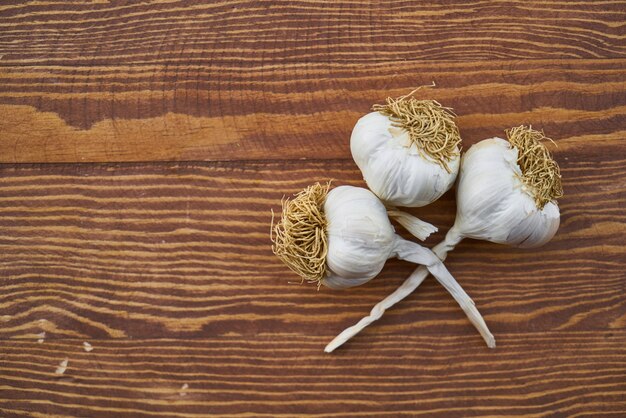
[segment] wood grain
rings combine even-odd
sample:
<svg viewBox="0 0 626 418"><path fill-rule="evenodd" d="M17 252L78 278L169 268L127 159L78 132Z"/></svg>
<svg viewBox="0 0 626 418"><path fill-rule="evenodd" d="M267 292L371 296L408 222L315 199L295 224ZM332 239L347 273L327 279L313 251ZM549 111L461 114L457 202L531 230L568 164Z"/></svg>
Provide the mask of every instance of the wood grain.
<svg viewBox="0 0 626 418"><path fill-rule="evenodd" d="M626 36L624 29L626 2L597 2L591 6L576 2L416 2L398 1L374 5L361 1L317 2L222 2L208 3L169 1L137 2L18 2L0 6L0 110L7 117L0 119L0 163L222 160L281 158L348 158L347 139L356 120L388 95L399 95L434 80L440 87L423 93L455 108L464 139L469 144L525 122L543 126L554 138L590 141L600 134L623 138L626 115Z"/></svg>
<svg viewBox="0 0 626 418"><path fill-rule="evenodd" d="M455 109L465 145L503 133L504 129L524 123L543 128L564 147L579 147L592 142L624 144L626 128L626 60L513 61L442 63L387 62L380 64L310 65L224 71L218 66L169 65L132 67L31 67L9 66L0 68L0 112L8 117L0 119L0 162L85 162L183 160L228 160L280 158L349 158L349 137L356 120L388 95L397 96L435 80L440 87L423 90L423 97L434 98Z"/></svg>
<svg viewBox="0 0 626 418"><path fill-rule="evenodd" d="M563 1L435 1L426 3L406 1L377 2L340 0L335 2L291 1L230 1L210 2L159 0L136 2L115 0L79 2L41 1L7 1L1 7L3 38L1 44L5 62L22 64L99 65L165 63L170 64L208 62L222 64L255 66L264 64L354 62L369 63L390 60L456 60L604 58L626 58L624 24L626 1L571 2Z"/></svg>
<svg viewBox="0 0 626 418"><path fill-rule="evenodd" d="M0 417L8 417L395 416L626 417L626 137L626 1L501 1L275 1L8 1L0 4L0 368ZM498 341L498 349L488 350L451 297L432 278L335 354L323 354L324 344L398 286L413 268L408 263L391 260L377 279L352 291L338 292L302 285L269 251L270 210L279 208L281 197L318 180L335 179L335 184L364 185L347 149L351 127L373 104L434 80L438 87L420 92L455 108L465 147L524 122L545 130L556 141L555 155L562 168L565 193L560 231L547 246L529 252L469 239L450 255L447 266L476 302ZM432 206L412 211L442 229L425 244L433 246L454 221L454 197L450 192ZM63 375L54 372L65 358L69 362Z"/></svg>
<svg viewBox="0 0 626 418"><path fill-rule="evenodd" d="M620 416L626 408L624 376L626 372L626 333L621 329L610 333L590 332L500 333L501 346L495 352L478 346L474 337L411 333L388 336L370 334L351 343L350 348L329 357L319 350L327 340L304 332L260 334L252 337L237 335L191 339L90 340L94 348L92 352L84 352L81 340L47 341L41 344L32 341L14 340L4 345L0 376L2 396L0 406L3 416L178 417L302 416L339 417L365 416L384 417L411 416L441 417L460 416L484 416L575 417ZM62 377L55 375L54 370L63 358L69 358L68 368Z"/></svg>
<svg viewBox="0 0 626 418"><path fill-rule="evenodd" d="M363 184L352 161L303 162L86 166L78 165L4 167L0 173L0 260L3 288L0 303L9 319L0 331L0 337L32 337L45 330L49 337L104 338L200 337L212 333L303 332L330 337L343 326L351 323L405 278L412 269L408 263L392 262L381 279L353 291L337 292L287 284L297 278L271 254L269 241L270 209L277 210L283 193L295 192L314 181L334 177L336 184ZM566 196L560 204L563 216L559 235L540 251L524 251L488 243L466 242L449 259L450 269L475 298L495 334L500 330L534 331L604 329L620 328L626 319L626 302L623 297L626 250L623 245L626 225L621 205L626 197L626 158L599 152L592 159L604 161L601 168L570 152L562 165ZM389 325L416 323L422 333L475 334L451 298L434 283L420 291L416 301L399 306L387 319ZM454 223L454 199L449 192L444 199L418 212L421 216L444 229ZM423 320L421 316L431 313L433 320ZM436 244L441 234L428 242Z"/></svg>

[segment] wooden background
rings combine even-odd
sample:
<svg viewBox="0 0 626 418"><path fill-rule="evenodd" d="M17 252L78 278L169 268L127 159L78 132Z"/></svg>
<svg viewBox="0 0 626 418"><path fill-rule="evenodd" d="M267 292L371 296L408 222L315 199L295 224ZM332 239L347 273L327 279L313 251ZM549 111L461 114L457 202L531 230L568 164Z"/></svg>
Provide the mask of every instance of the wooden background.
<svg viewBox="0 0 626 418"><path fill-rule="evenodd" d="M64 417L335 416L512 416L589 417L626 415L626 211L626 1L437 1L433 2L293 1L6 1L0 8L0 417ZM431 279L362 334L330 356L321 352L326 343L402 282L413 268L404 262L390 261L380 277L360 288L342 293L288 283L296 278L271 254L269 239L270 208L278 208L281 197L320 179L336 178L336 184L364 185L347 147L352 125L374 103L435 80L438 87L423 93L455 108L465 147L524 122L545 130L558 144L555 154L563 173L562 225L555 239L540 250L524 251L468 239L447 260L448 267L473 297L498 340L498 348L489 351L450 296ZM412 211L446 231L454 220L454 197L450 192L432 206ZM63 376L54 372L64 358L70 361Z"/></svg>

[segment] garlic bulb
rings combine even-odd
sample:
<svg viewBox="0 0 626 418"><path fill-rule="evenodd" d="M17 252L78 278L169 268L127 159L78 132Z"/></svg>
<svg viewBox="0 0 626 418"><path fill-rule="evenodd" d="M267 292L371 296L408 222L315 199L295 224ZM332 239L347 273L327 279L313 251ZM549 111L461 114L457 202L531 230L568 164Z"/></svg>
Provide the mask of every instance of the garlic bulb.
<svg viewBox="0 0 626 418"><path fill-rule="evenodd" d="M369 188L392 210L389 214L417 237L422 240L437 230L434 226L397 210L391 206L421 207L431 203L439 198L452 187L458 172L460 160L460 135L451 110L432 100L418 100L412 97L416 90L407 95L395 99L388 98L386 104L373 106L374 112L368 114L359 119L352 132L350 144L352 156Z"/></svg>
<svg viewBox="0 0 626 418"><path fill-rule="evenodd" d="M328 250L326 258L328 273L322 280L322 284L332 288L346 288L361 285L375 277L382 269L386 261L391 255L396 243L396 234L388 219L385 208L378 199L367 190L362 188L347 186L341 186L333 189L329 192L324 203L324 211L327 223L326 230L328 245Z"/></svg>
<svg viewBox="0 0 626 418"><path fill-rule="evenodd" d="M352 132L350 143L353 159L361 171L368 188L387 204L395 206L420 207L427 205L438 199L453 186L458 171L460 160L458 144L458 129L449 138L443 137L442 141L449 140L455 147L450 151L450 158L434 159L421 149L421 143L411 139L411 134L407 129L399 126L391 117L379 112L372 112L359 119ZM457 128L450 117L450 131ZM441 113L445 112L443 107Z"/></svg>
<svg viewBox="0 0 626 418"><path fill-rule="evenodd" d="M470 148L464 157L457 192L457 216L452 234L458 233L462 237L478 239L525 248L538 247L548 242L555 234L559 226L560 216L558 205L553 199L562 195L558 166L554 169L547 165L548 174L544 174L549 184L534 186L526 179L517 159L524 158L523 151L513 146L506 140L497 137L482 141ZM550 188L548 198L542 197L534 187Z"/></svg>
<svg viewBox="0 0 626 418"><path fill-rule="evenodd" d="M526 248L538 247L549 241L558 229L560 216L556 199L562 196L561 178L558 166L541 141L547 139L542 132L535 131L528 127L521 126L507 131L508 140L493 138L481 141L470 148L463 157L457 188L457 214L454 226L449 230L444 240L433 248L433 252L443 261L449 252L464 238L474 238ZM332 351L383 315L384 311L414 291L428 275L427 269L418 268L397 290L373 308L370 314L354 326L345 330L328 345L327 350ZM458 290L445 288L452 292Z"/></svg>
<svg viewBox="0 0 626 418"><path fill-rule="evenodd" d="M493 338L479 313L437 256L432 251L397 235L387 216L386 208L374 194L363 188L348 186L341 186L329 191L330 186L317 183L300 192L293 200L284 200L281 220L272 229L272 250L287 266L307 281L336 289L347 288L364 284L379 274L387 260L394 257L422 265L441 282L457 290L462 305L467 307L469 314L476 325L487 338Z"/></svg>

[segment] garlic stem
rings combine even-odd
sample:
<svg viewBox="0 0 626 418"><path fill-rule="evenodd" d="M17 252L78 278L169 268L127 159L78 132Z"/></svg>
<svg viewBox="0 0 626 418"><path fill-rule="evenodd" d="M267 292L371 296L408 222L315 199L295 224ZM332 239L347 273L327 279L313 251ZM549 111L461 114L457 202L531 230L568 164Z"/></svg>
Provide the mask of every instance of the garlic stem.
<svg viewBox="0 0 626 418"><path fill-rule="evenodd" d="M398 289L374 306L369 316L363 318L355 325L346 329L331 341L325 348L325 352L330 353L353 337L369 325L382 317L385 311L412 293L422 282L428 275L428 270L424 267L420 267L411 274Z"/></svg>
<svg viewBox="0 0 626 418"><path fill-rule="evenodd" d="M482 316L476 307L474 302L447 270L442 263L427 267L432 274L441 283L457 302L466 314L468 318L481 335L489 348L495 348L496 344L495 339L489 330Z"/></svg>
<svg viewBox="0 0 626 418"><path fill-rule="evenodd" d="M437 227L418 218L408 213L401 211L394 207L387 207L387 212L388 216L395 220L414 236L423 241L433 233L438 231Z"/></svg>
<svg viewBox="0 0 626 418"><path fill-rule="evenodd" d="M468 317L470 321L477 329L490 348L495 348L495 339L471 299L444 266L442 262L448 254L463 237L452 227L444 240L433 248L432 252L416 244L398 237L396 241L396 254L398 258L425 265L418 268L412 273L398 289L374 306L369 315L360 320L357 324L346 329L336 337L326 347L324 351L330 353L357 334L370 324L381 318L385 311L412 293L425 279L430 271L435 277L457 301Z"/></svg>
<svg viewBox="0 0 626 418"><path fill-rule="evenodd" d="M471 323L474 325L490 348L495 348L495 339L489 330L484 320L476 307L473 301L449 272L440 259L431 251L413 242L401 239L397 239L397 257L402 259L426 266L428 270L437 280L454 298L466 314ZM453 231L450 239L458 235Z"/></svg>

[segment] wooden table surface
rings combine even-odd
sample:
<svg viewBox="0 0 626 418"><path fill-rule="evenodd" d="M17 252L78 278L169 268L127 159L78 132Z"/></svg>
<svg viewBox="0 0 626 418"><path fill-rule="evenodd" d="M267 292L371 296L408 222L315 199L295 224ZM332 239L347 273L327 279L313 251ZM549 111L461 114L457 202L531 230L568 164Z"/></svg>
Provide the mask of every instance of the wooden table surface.
<svg viewBox="0 0 626 418"><path fill-rule="evenodd" d="M264 1L6 1L0 8L0 417L67 417L334 416L530 416L571 417L626 416L626 2L506 1L364 2L359 0L270 2ZM357 321L404 280L413 267L392 260L377 279L358 289L340 292L288 283L297 279L270 253L270 208L279 209L281 197L318 180L334 178L336 184L365 185L349 153L350 128L373 104L433 81L438 86L423 93L455 109L465 147L524 122L542 129L558 143L554 153L562 169L565 195L561 202L562 224L554 240L539 250L520 250L478 241L464 241L448 259L447 266L473 298L499 342L496 350L489 350L450 296L431 278L376 323L331 356L321 350L341 330ZM438 203L411 211L441 228L426 244L432 247L454 221L454 195L448 192ZM64 374L54 373L64 358L69 360Z"/></svg>

